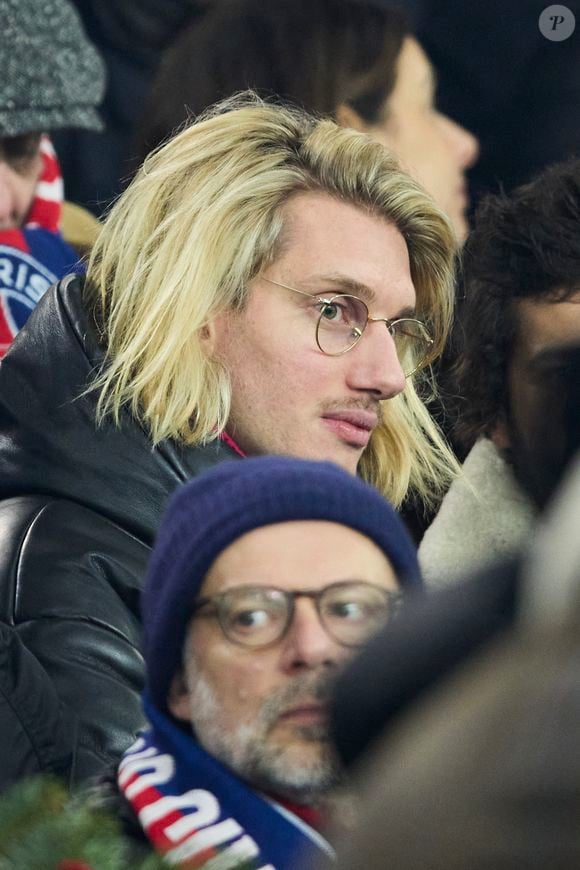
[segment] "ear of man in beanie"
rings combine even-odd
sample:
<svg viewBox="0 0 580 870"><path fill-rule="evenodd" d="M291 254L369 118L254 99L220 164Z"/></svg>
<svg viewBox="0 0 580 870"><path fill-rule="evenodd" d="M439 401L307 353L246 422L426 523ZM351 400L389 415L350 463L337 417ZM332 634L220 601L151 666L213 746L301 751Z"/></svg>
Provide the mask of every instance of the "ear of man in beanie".
<svg viewBox="0 0 580 870"><path fill-rule="evenodd" d="M33 132L43 132L64 128L103 129L95 108L102 100L105 84L105 68L97 51L87 38L76 9L66 0L1 0L2 20L0 30L0 137L11 137Z"/></svg>
<svg viewBox="0 0 580 870"><path fill-rule="evenodd" d="M390 560L403 587L420 583L415 548L402 522L388 503L374 488L332 464L285 457L261 457L223 463L183 486L172 498L159 529L142 598L142 612L144 627L144 646L150 698L161 709L165 710L170 681L181 666L183 647L193 604L198 595L205 576L214 561L227 546L247 532L266 525L295 520L321 520L339 523L360 532L377 544Z"/></svg>

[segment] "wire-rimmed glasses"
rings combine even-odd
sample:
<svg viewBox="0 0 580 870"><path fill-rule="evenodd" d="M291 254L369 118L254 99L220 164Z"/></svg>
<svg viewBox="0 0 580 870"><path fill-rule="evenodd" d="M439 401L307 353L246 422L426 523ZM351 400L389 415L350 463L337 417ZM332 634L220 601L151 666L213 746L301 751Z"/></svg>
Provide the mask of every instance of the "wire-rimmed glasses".
<svg viewBox="0 0 580 870"><path fill-rule="evenodd" d="M334 294L310 293L261 276L267 282L299 294L316 300L319 311L315 335L317 346L325 355L338 356L348 352L356 345L362 336L369 322L383 322L394 341L397 355L405 376L409 377L428 364L434 343L423 322L417 319L405 317L391 320L387 318L372 317L365 302L355 295L342 293Z"/></svg>
<svg viewBox="0 0 580 870"><path fill-rule="evenodd" d="M225 636L233 643L255 649L267 647L277 642L286 634L294 618L295 601L296 597L308 597L314 601L321 624L330 637L342 646L355 647L364 644L366 640L393 617L398 610L402 596L401 591L388 589L368 582L352 580L333 583L319 590L286 590L271 586L246 586L234 587L221 594L198 599L194 604L193 613L199 617L216 617Z"/></svg>

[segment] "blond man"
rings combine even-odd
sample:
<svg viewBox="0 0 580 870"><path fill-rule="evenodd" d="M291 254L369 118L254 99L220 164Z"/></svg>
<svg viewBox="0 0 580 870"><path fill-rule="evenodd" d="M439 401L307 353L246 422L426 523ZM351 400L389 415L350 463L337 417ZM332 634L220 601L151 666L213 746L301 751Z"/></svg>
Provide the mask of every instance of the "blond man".
<svg viewBox="0 0 580 870"><path fill-rule="evenodd" d="M444 346L452 311L453 233L443 213L382 147L359 134L293 109L266 104L249 94L224 103L181 132L149 158L110 214L88 264L86 280L70 276L50 291L6 358L0 373L0 451L4 468L0 522L5 560L0 581L3 620L22 667L12 672L5 689L18 699L23 673L35 682L34 697L59 701L53 722L44 706L42 735L16 712L22 740L4 769L6 781L36 770L57 768L77 781L93 773L125 749L142 721L139 698L143 680L138 599L147 561L163 507L176 486L217 463L249 455L280 454L331 461L372 483L397 506L409 493L429 505L448 485L456 466L418 394L428 387L429 364Z"/></svg>

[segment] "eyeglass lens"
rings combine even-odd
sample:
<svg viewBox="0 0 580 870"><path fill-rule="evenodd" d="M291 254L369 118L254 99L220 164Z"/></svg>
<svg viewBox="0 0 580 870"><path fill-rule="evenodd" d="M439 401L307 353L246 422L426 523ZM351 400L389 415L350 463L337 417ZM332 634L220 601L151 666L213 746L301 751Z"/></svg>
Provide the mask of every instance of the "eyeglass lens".
<svg viewBox="0 0 580 870"><path fill-rule="evenodd" d="M320 313L317 325L316 339L319 347L325 354L338 355L347 351L357 343L366 328L368 317L368 309L365 303L357 297L346 294L340 294L319 302ZM389 327L389 331L394 340L398 358L405 375L410 375L424 363L429 353L432 342L421 322L410 318L403 318L396 321Z"/></svg>
<svg viewBox="0 0 580 870"><path fill-rule="evenodd" d="M397 594L371 584L359 582L335 584L325 588L319 593L308 593L317 603L318 613L325 630L339 643L349 646L358 646L389 620L396 608ZM293 601L295 594L268 587L245 587L232 590L219 598L218 611L221 627L228 638L236 643L251 647L267 646L283 636L293 615Z"/></svg>

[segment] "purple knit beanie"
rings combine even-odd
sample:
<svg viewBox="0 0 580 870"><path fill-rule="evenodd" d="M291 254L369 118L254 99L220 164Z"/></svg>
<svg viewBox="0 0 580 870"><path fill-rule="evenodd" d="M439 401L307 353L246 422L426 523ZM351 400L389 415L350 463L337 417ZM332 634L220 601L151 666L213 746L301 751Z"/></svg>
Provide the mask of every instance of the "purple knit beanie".
<svg viewBox="0 0 580 870"><path fill-rule="evenodd" d="M250 530L279 522L298 520L320 520L336 522L358 531L376 543L390 560L403 587L421 583L415 548L402 522L387 501L373 487L329 462L316 462L287 457L270 456L224 462L182 486L171 499L159 529L142 596L141 605L144 628L144 653L147 670L149 695L158 708L164 710L171 680L181 667L183 647L192 609L206 574L214 561L229 544Z"/></svg>

